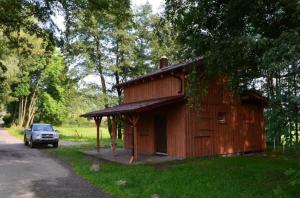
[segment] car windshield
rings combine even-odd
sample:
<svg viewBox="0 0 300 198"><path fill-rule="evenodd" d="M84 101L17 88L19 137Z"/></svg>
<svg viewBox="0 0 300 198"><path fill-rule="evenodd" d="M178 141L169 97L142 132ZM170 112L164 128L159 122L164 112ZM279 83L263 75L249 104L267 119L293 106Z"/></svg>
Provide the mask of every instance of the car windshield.
<svg viewBox="0 0 300 198"><path fill-rule="evenodd" d="M53 130L52 126L50 125L33 125L33 126L32 130L35 131L43 131L52 132Z"/></svg>

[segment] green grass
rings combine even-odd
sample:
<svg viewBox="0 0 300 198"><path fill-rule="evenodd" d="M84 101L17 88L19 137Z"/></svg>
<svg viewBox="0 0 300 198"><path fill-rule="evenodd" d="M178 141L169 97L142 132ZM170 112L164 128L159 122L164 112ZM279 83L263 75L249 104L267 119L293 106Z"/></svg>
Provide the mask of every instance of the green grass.
<svg viewBox="0 0 300 198"><path fill-rule="evenodd" d="M89 145L85 147L61 148L57 150L51 150L55 155L71 164L75 172L99 188L118 197L150 197L154 194L158 194L162 197L260 197L298 197L300 194L300 185L288 186L289 178L285 173L288 169L300 170L300 161L296 159L280 156L269 155L265 157L261 156L216 157L208 159L198 158L168 163L154 166L155 165L121 165L113 163L101 163L101 167L99 173L90 172L89 169L93 161L80 152L81 149L89 149ZM120 186L116 185L116 180L125 180L129 183L125 186Z"/></svg>
<svg viewBox="0 0 300 198"><path fill-rule="evenodd" d="M95 145L96 139L96 127L77 127L65 126L61 126L59 127L54 127L55 129L59 131L60 136L60 140L66 141L79 142L83 142L94 143ZM111 140L107 128L103 126L103 127L100 128L100 135L101 140L100 143L101 147L109 147L111 143ZM23 133L24 129L17 128L13 127L6 129L10 132L9 133L15 136L20 139L23 139ZM122 140L117 140L117 146L122 148L123 144Z"/></svg>
<svg viewBox="0 0 300 198"><path fill-rule="evenodd" d="M13 127L9 128L6 128L7 131L12 135L18 138L19 139L23 140L23 133L24 129L17 128Z"/></svg>

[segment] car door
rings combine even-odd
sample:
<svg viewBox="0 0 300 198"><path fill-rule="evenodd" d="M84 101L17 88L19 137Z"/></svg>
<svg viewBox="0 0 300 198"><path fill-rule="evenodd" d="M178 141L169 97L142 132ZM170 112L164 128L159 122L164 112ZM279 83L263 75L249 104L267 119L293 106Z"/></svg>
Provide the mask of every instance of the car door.
<svg viewBox="0 0 300 198"><path fill-rule="evenodd" d="M26 135L26 139L29 140L30 140L30 139L32 132L32 126L31 124L30 128L26 129L25 131Z"/></svg>

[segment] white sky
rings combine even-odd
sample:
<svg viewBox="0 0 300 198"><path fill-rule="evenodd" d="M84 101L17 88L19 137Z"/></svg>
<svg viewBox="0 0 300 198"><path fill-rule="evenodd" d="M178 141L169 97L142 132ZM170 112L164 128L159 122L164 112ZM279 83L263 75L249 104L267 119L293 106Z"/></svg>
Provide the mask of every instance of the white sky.
<svg viewBox="0 0 300 198"><path fill-rule="evenodd" d="M144 4L146 4L146 2L149 2L152 6L153 12L156 13L161 13L163 11L164 1L165 0L131 0L133 9L136 6L140 6Z"/></svg>

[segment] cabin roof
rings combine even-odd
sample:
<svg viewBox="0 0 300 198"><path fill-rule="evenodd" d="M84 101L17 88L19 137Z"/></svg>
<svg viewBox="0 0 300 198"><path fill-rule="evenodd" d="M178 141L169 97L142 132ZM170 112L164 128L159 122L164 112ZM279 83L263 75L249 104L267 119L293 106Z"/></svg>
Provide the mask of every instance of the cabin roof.
<svg viewBox="0 0 300 198"><path fill-rule="evenodd" d="M139 113L145 111L154 109L163 106L176 103L185 100L185 96L183 95L178 95L176 96L158 98L147 100L137 102L122 104L107 108L95 111L94 111L81 115L81 117L85 117L87 118L92 117L96 117L109 116L119 114L126 114Z"/></svg>
<svg viewBox="0 0 300 198"><path fill-rule="evenodd" d="M265 107L267 107L269 104L269 100L268 98L263 96L261 93L256 90L246 90L240 93L240 98L242 102L242 103L247 104L259 104Z"/></svg>
<svg viewBox="0 0 300 198"><path fill-rule="evenodd" d="M170 65L154 71L139 77L131 80L129 80L125 82L117 84L113 86L114 88L119 87L123 87L134 82L135 82L146 79L152 77L158 76L164 74L171 73L182 69L186 67L187 66L191 65L191 64L203 61L204 58L201 56L202 57L197 57L189 60L189 61L183 63Z"/></svg>

